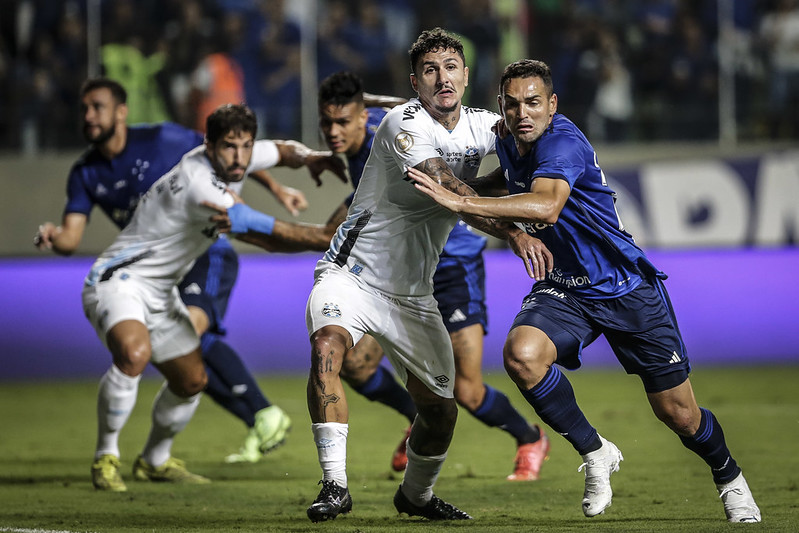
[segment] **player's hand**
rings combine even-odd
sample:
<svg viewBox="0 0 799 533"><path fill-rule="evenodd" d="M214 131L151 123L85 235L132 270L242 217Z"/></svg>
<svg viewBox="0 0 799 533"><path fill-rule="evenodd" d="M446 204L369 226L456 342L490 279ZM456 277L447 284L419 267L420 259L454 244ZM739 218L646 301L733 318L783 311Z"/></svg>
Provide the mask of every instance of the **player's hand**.
<svg viewBox="0 0 799 533"><path fill-rule="evenodd" d="M232 227L232 223L225 207L209 201L203 201L201 205L215 212L208 219L215 224L219 233L230 233ZM240 198L231 191L228 191L238 200L237 203L242 203Z"/></svg>
<svg viewBox="0 0 799 533"><path fill-rule="evenodd" d="M276 198L284 207L291 214L296 217L302 211L308 208L309 203L303 192L300 191L291 187L281 185L272 192Z"/></svg>
<svg viewBox="0 0 799 533"><path fill-rule="evenodd" d="M407 171L408 178L413 181L416 188L429 196L435 201L444 207L456 213L459 212L459 207L462 202L463 197L449 190L425 173L411 166Z"/></svg>
<svg viewBox="0 0 799 533"><path fill-rule="evenodd" d="M346 167L342 159L336 156L330 151L315 151L307 156L305 163L311 174L312 178L318 186L322 186L321 175L326 169L332 172L343 182L347 184L348 180L346 172Z"/></svg>
<svg viewBox="0 0 799 533"><path fill-rule="evenodd" d="M506 138L510 133L505 123L504 119L500 119L492 126L491 131L493 132L501 139Z"/></svg>
<svg viewBox="0 0 799 533"><path fill-rule="evenodd" d="M542 241L533 237L520 229L509 236L508 242L513 252L523 260L528 276L538 281L542 281L546 278L546 274L552 271L554 267L554 260L551 253Z"/></svg>
<svg viewBox="0 0 799 533"><path fill-rule="evenodd" d="M52 249L52 241L58 230L56 226L49 222L47 222L39 226L38 230L34 238L34 245L38 250Z"/></svg>

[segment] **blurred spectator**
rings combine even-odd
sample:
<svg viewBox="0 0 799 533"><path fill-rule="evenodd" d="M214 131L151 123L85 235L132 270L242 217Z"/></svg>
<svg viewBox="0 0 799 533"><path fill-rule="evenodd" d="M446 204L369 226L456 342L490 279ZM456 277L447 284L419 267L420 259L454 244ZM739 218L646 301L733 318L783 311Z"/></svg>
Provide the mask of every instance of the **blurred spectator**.
<svg viewBox="0 0 799 533"><path fill-rule="evenodd" d="M248 102L263 121L263 129L259 127L261 136L267 136L271 138L297 138L300 130L300 110L301 88L300 54L301 32L299 25L288 17L284 0L259 0L259 6L261 15L257 35L257 65L253 65L254 79L250 79L251 70L245 69Z"/></svg>
<svg viewBox="0 0 799 533"><path fill-rule="evenodd" d="M189 104L191 85L191 74L202 59L201 55L206 46L214 37L215 26L212 19L208 16L202 3L198 0L183 0L178 7L177 13L165 25L164 33L168 54L164 72L168 82L168 107L173 118L177 122L188 127L194 127L194 113Z"/></svg>
<svg viewBox="0 0 799 533"><path fill-rule="evenodd" d="M237 104L245 102L244 75L240 65L229 52L236 47L244 32L244 17L240 12L230 11L223 15L223 23L220 35L203 47L205 54L191 75L190 106L194 113L193 127L199 131L204 132L206 119L216 108L224 104Z"/></svg>
<svg viewBox="0 0 799 533"><path fill-rule="evenodd" d="M619 41L614 33L608 29L600 28L597 39L598 45L596 50L598 71L598 85L588 121L589 133L592 142L601 142L616 143L628 140L629 136L629 126L634 110L634 103L632 87L632 78L623 58L620 47Z"/></svg>
<svg viewBox="0 0 799 533"><path fill-rule="evenodd" d="M759 36L762 41L767 54L768 76L768 120L769 134L771 138L792 137L799 135L799 0L777 0L775 9L765 14L760 25Z"/></svg>

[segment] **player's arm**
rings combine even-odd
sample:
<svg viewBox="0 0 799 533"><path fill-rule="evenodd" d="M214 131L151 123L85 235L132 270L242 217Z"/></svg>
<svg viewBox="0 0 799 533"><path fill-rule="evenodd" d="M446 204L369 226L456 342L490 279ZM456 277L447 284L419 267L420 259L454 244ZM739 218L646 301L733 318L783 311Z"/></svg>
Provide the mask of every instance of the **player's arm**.
<svg viewBox="0 0 799 533"><path fill-rule="evenodd" d="M304 194L300 191L291 187L286 186L280 183L266 170L258 170L250 173L249 177L253 179L268 190L293 216L297 216L308 207L308 202Z"/></svg>
<svg viewBox="0 0 799 533"><path fill-rule="evenodd" d="M63 218L61 225L57 226L50 222L46 222L39 226L36 236L34 238L34 244L39 250L50 249L61 255L71 255L77 250L87 225L88 217L82 213L66 213Z"/></svg>
<svg viewBox="0 0 799 533"><path fill-rule="evenodd" d="M493 198L464 195L449 187L429 173L420 172L416 169L409 169L408 175L415 183L417 188L432 198L438 203L457 214L471 215L481 217L489 217L504 221L555 224L571 192L568 182L562 179L541 177L535 178L529 192Z"/></svg>
<svg viewBox="0 0 799 533"><path fill-rule="evenodd" d="M313 150L298 141L288 140L276 140L274 142L277 147L279 153L280 159L276 166L286 166L292 168L299 168L303 166L307 167L311 174L312 179L316 182L319 187L322 183L320 177L326 169L336 174L345 184L348 180L344 162L330 151L321 151Z"/></svg>
<svg viewBox="0 0 799 533"><path fill-rule="evenodd" d="M392 108L407 102L407 99L399 97L383 95L379 95L365 92L363 94L364 103L365 107L377 107Z"/></svg>
<svg viewBox="0 0 799 533"><path fill-rule="evenodd" d="M502 196L508 194L507 186L501 166L486 174L467 180L463 180L466 184L476 191L480 196Z"/></svg>
<svg viewBox="0 0 799 533"><path fill-rule="evenodd" d="M553 270L553 259L551 253L540 240L529 235L508 220L502 220L489 214L485 215L454 210L448 205L439 201L435 196L429 195L437 202L456 213L469 225L496 237L507 241L514 253L523 259L528 275L538 280L544 279L547 272ZM436 157L423 161L414 167L408 169L408 177L416 183L416 187L425 192L419 185L419 179L422 175L431 183L438 186L440 196L452 200L449 195L458 198L478 198L474 190L454 176L450 168L442 158Z"/></svg>
<svg viewBox="0 0 799 533"><path fill-rule="evenodd" d="M285 222L253 209L241 202L239 198L234 195L237 203L229 208L206 200L201 204L210 209L213 213L209 218L221 233L230 233L235 235L238 240L261 247L267 251L276 252L325 251L329 246L335 227L331 229L328 225Z"/></svg>

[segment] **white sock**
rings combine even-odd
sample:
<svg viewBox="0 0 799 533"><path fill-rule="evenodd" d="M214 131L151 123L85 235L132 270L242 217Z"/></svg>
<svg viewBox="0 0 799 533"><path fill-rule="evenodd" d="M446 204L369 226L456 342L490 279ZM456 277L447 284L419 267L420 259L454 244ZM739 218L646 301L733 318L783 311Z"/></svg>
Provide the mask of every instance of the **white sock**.
<svg viewBox="0 0 799 533"><path fill-rule="evenodd" d="M100 380L98 391L97 410L98 430L95 459L105 454L120 456L118 443L120 431L127 421L136 403L139 383L142 376L131 377L125 374L113 364Z"/></svg>
<svg viewBox="0 0 799 533"><path fill-rule="evenodd" d="M162 465L169 459L173 440L176 434L183 430L191 419L199 404L201 393L185 398L178 396L169 389L167 382L164 382L154 401L152 411L152 426L149 436L142 453L144 460L152 466L158 467Z"/></svg>
<svg viewBox="0 0 799 533"><path fill-rule="evenodd" d="M329 422L331 423L318 423L312 424L312 430L318 453L318 459L323 472L323 480L332 480L341 487L347 488L346 461L346 449L348 430L348 424Z"/></svg>
<svg viewBox="0 0 799 533"><path fill-rule="evenodd" d="M426 505L431 499L433 495L433 488L448 453L437 456L421 456L416 454L408 444L407 449L408 462L401 487L403 493L411 503L420 507Z"/></svg>

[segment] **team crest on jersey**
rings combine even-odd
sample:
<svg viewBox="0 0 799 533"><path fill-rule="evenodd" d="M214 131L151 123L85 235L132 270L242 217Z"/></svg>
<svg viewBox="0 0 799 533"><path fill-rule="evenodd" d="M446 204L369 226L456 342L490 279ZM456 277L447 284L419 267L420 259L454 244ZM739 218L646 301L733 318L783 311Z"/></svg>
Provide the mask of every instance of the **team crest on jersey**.
<svg viewBox="0 0 799 533"><path fill-rule="evenodd" d="M403 152L408 152L412 147L414 142L412 136L408 133L403 131L397 134L394 140L394 144L398 151Z"/></svg>
<svg viewBox="0 0 799 533"><path fill-rule="evenodd" d="M467 147L464 153L464 163L466 167L474 169L480 167L480 158L479 153L476 147L470 147Z"/></svg>
<svg viewBox="0 0 799 533"><path fill-rule="evenodd" d="M336 304L330 303L325 303L322 309L322 314L327 317L332 318L341 318L341 312L339 308Z"/></svg>

